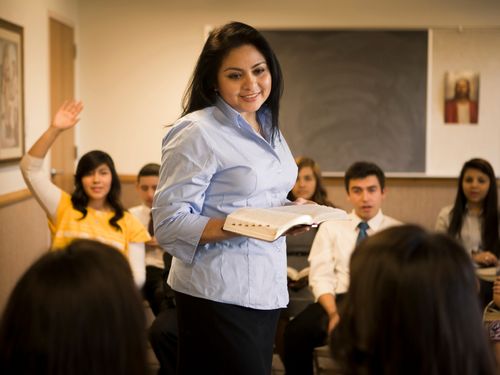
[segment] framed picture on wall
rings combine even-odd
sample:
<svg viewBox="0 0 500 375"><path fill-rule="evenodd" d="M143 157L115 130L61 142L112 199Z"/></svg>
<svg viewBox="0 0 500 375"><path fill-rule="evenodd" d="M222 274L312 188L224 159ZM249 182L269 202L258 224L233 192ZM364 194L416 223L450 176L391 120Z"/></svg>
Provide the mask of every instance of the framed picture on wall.
<svg viewBox="0 0 500 375"><path fill-rule="evenodd" d="M457 72L447 72L445 75L445 108L444 119L446 124L477 124L479 115L479 73L475 72L461 71Z"/></svg>
<svg viewBox="0 0 500 375"><path fill-rule="evenodd" d="M24 153L24 113L23 68L23 28L19 26L2 19L0 19L0 162L11 162L20 159Z"/></svg>

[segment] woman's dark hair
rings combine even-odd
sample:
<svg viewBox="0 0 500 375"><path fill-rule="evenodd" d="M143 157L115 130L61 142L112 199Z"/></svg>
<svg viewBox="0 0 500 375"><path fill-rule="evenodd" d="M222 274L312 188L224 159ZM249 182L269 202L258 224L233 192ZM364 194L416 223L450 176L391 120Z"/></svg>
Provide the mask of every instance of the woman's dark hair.
<svg viewBox="0 0 500 375"><path fill-rule="evenodd" d="M120 199L121 191L121 185L112 158L105 152L98 150L94 150L83 155L78 163L74 180L75 184L75 188L71 198L72 203L74 208L82 213L83 215L81 219L85 218L87 214L87 207L89 202L89 198L85 192L83 187L82 180L83 177L103 164L107 165L110 169L112 178L111 187L106 199L107 203L111 206L114 212L114 216L109 220L109 224L121 232L121 229L117 222L124 216L124 209Z"/></svg>
<svg viewBox="0 0 500 375"><path fill-rule="evenodd" d="M306 157L301 156L296 158L295 160L298 167L298 171L300 174L301 169L305 167L309 167L312 169L316 182L316 188L312 197L311 200L319 204L324 205L330 206L334 207L333 203L327 199L327 194L326 190L323 185L320 167L313 159ZM293 191L289 191L287 198L292 202L298 198L294 196Z"/></svg>
<svg viewBox="0 0 500 375"><path fill-rule="evenodd" d="M489 189L483 203L483 208L481 220L482 222L482 231L481 235L483 248L499 255L499 224L498 201L497 187L495 174L493 168L489 162L483 159L475 158L466 162L462 167L458 181L458 187L454 205L450 213L450 224L447 232L453 237L460 238L463 223L463 219L466 212L467 199L463 189L463 181L466 171L470 169L475 169L487 175L490 181Z"/></svg>
<svg viewBox="0 0 500 375"><path fill-rule="evenodd" d="M366 239L353 253L350 264L350 288L340 309L340 322L331 335L331 353L344 374L397 375L495 374L494 361L482 323L482 316L477 291L477 283L471 259L459 243L445 234L431 234L417 226L408 225L390 228Z"/></svg>
<svg viewBox="0 0 500 375"><path fill-rule="evenodd" d="M141 375L147 373L145 323L144 310L141 298L134 283L131 270L125 257L117 250L104 244L89 240L76 240L64 249L46 253L29 268L17 283L9 299L0 324L0 373L16 375L32 374L61 375L99 375L104 374Z"/></svg>
<svg viewBox="0 0 500 375"><path fill-rule="evenodd" d="M279 127L278 123L280 102L283 89L283 79L279 62L266 39L257 30L250 26L239 22L231 22L212 31L209 36L199 57L190 82L183 99L183 116L194 111L203 109L215 104L217 97L216 89L218 72L225 57L234 49L246 45L252 45L264 56L272 79L272 86L270 94L265 103L271 111L272 117L272 123L271 142L278 135Z"/></svg>

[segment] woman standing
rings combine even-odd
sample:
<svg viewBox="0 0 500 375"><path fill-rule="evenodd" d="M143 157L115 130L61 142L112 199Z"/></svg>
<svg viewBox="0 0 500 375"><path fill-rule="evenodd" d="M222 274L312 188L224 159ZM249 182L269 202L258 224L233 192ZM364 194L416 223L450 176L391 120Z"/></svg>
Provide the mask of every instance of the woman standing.
<svg viewBox="0 0 500 375"><path fill-rule="evenodd" d="M129 260L136 284L141 287L145 279L144 244L150 237L143 225L132 215L124 210L120 200L121 185L111 157L105 152L96 150L84 154L78 163L75 178L75 188L70 196L52 183L42 168L44 159L51 146L61 133L77 124L83 106L81 102L65 102L57 112L50 126L35 143L23 158L20 165L23 176L28 187L47 214L52 237L52 249L63 248L76 238L94 239L112 246L122 252Z"/></svg>
<svg viewBox="0 0 500 375"><path fill-rule="evenodd" d="M285 238L280 238L272 243L235 235L222 229L226 216L239 207L272 207L287 204L286 195L294 185L297 169L288 147L278 128L279 103L282 90L282 78L280 66L268 43L258 31L245 24L233 22L214 30L208 38L199 58L185 97L183 114L163 140L160 180L153 206L156 238L162 247L174 256L168 282L176 292L179 333L179 374L230 374L269 375L271 368L274 335L280 309L288 304L286 268Z"/></svg>

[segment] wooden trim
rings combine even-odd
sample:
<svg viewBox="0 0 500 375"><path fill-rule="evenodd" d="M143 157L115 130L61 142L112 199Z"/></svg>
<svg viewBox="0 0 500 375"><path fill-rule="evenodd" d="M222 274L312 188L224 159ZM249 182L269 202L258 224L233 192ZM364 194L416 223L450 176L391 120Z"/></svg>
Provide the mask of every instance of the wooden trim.
<svg viewBox="0 0 500 375"><path fill-rule="evenodd" d="M135 184L137 180L137 176L135 175L119 175L119 178L122 183L131 183Z"/></svg>
<svg viewBox="0 0 500 375"><path fill-rule="evenodd" d="M21 190L1 195L0 196L0 207L2 207L16 203L28 199L32 196L29 190L27 189L23 189Z"/></svg>

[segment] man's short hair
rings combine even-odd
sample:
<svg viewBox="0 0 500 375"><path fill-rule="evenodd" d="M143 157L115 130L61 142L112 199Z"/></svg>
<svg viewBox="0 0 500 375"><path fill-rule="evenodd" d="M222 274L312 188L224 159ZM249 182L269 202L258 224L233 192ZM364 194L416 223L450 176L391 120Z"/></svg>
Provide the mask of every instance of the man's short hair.
<svg viewBox="0 0 500 375"><path fill-rule="evenodd" d="M349 192L349 183L351 179L363 179L369 176L374 175L376 176L379 182L382 192L385 187L385 175L381 168L377 165L370 162L360 161L351 165L345 173L344 180L346 191Z"/></svg>
<svg viewBox="0 0 500 375"><path fill-rule="evenodd" d="M149 163L145 165L140 169L140 170L137 177L137 182L141 177L150 176L159 176L160 165L156 163Z"/></svg>

